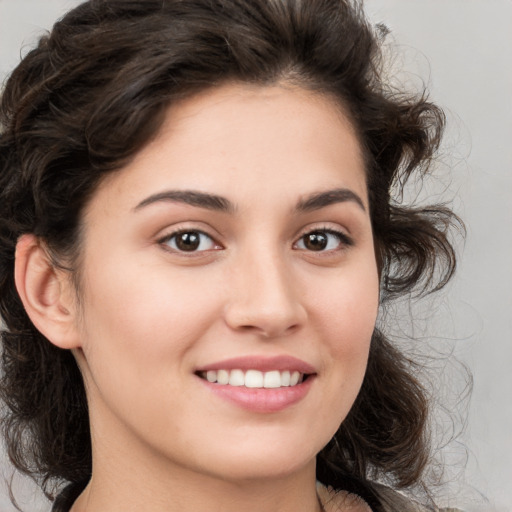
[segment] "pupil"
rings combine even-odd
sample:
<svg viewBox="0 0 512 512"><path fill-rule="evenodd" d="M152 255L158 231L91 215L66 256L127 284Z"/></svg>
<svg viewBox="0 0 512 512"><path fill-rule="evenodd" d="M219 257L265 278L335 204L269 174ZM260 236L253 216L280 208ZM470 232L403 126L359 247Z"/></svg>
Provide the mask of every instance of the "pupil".
<svg viewBox="0 0 512 512"><path fill-rule="evenodd" d="M327 245L328 240L326 235L320 232L315 232L307 235L306 236L304 241L306 248L315 251L319 251L324 249Z"/></svg>
<svg viewBox="0 0 512 512"><path fill-rule="evenodd" d="M176 242L177 247L181 250L186 251L193 251L197 249L200 243L200 237L198 233L190 232L186 232L188 233L183 233L178 236Z"/></svg>

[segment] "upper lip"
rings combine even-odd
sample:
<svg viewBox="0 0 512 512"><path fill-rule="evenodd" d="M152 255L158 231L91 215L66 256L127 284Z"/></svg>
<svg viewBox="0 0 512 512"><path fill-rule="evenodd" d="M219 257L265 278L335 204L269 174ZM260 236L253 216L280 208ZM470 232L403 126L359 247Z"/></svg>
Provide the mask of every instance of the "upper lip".
<svg viewBox="0 0 512 512"><path fill-rule="evenodd" d="M239 369L244 371L251 370L258 370L263 372L276 370L281 371L298 371L303 374L311 374L316 373L315 369L311 364L292 356L287 355L271 356L246 356L231 358L202 366L196 370L202 372L213 370L230 370Z"/></svg>

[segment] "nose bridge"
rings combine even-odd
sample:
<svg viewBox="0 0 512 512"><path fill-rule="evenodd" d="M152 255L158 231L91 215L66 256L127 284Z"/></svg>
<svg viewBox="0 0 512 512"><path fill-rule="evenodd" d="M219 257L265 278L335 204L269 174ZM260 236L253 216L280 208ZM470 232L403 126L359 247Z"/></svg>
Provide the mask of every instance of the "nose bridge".
<svg viewBox="0 0 512 512"><path fill-rule="evenodd" d="M235 329L251 330L268 337L281 335L300 325L305 320L305 312L299 296L293 276L293 271L285 255L280 251L266 246L261 246L256 250L249 250L240 254L233 269L233 286L231 287L229 304L226 316L228 324Z"/></svg>

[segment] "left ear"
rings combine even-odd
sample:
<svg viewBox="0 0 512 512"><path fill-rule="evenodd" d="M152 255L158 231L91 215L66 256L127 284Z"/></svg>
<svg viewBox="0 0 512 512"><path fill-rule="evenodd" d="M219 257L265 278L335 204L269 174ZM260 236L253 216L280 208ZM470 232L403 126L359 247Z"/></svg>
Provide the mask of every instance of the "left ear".
<svg viewBox="0 0 512 512"><path fill-rule="evenodd" d="M34 234L24 234L18 241L16 249L15 266L15 284L26 311L34 326L53 344L64 349L78 348L80 343L77 325L77 307L72 284L68 273L55 267L42 243Z"/></svg>

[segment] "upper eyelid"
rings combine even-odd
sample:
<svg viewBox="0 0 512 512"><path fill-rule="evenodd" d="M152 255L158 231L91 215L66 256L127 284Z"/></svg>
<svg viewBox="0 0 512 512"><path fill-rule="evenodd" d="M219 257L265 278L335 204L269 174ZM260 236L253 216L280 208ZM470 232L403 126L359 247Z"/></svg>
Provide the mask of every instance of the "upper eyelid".
<svg viewBox="0 0 512 512"><path fill-rule="evenodd" d="M299 231L297 237L296 235L296 240L298 240L302 237L310 233L319 231L322 232L326 232L339 235L347 239L353 240L353 235L349 231L349 230L339 226L340 225L329 225L326 223L320 223L307 226Z"/></svg>
<svg viewBox="0 0 512 512"><path fill-rule="evenodd" d="M340 230L332 229L311 229L313 230L306 231L301 235L297 239L294 243L294 245L298 244L306 235L317 232L323 233L327 233L336 237L339 239L340 243L346 246L350 246L354 244L352 237Z"/></svg>
<svg viewBox="0 0 512 512"><path fill-rule="evenodd" d="M188 228L183 228L185 229L180 229L170 232L166 235L164 235L164 238L171 238L178 235L185 233L198 233L207 237L215 241L216 241L216 237L213 235L204 230L200 229Z"/></svg>
<svg viewBox="0 0 512 512"><path fill-rule="evenodd" d="M188 232L197 232L205 235L209 237L216 242L220 244L219 239L222 236L216 231L209 227L198 226L195 221L186 221L182 223L178 223L178 227L174 226L169 226L160 230L158 234L154 237L159 241L168 239L181 233ZM190 223L195 225L186 225ZM212 233L213 230L216 233Z"/></svg>
<svg viewBox="0 0 512 512"><path fill-rule="evenodd" d="M186 227L184 228L175 229L166 233L162 234L159 238L164 239L171 238L177 235L184 233L191 232L195 232L206 235L207 236L213 239L216 238L206 231L202 229L196 228L188 228Z"/></svg>

